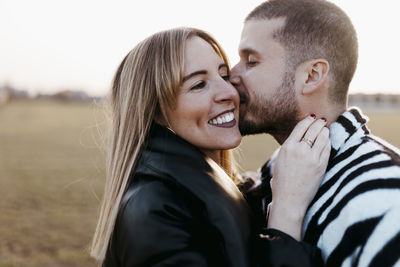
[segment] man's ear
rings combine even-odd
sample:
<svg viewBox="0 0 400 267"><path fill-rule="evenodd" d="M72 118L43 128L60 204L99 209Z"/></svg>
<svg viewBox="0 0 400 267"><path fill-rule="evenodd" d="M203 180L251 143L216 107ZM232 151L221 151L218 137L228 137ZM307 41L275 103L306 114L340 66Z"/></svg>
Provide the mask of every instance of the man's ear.
<svg viewBox="0 0 400 267"><path fill-rule="evenodd" d="M330 69L328 60L323 59L312 59L314 60L307 61L304 67L305 67L305 72L306 80L305 78L303 89L301 93L305 95L314 93L324 85L327 83L329 70Z"/></svg>

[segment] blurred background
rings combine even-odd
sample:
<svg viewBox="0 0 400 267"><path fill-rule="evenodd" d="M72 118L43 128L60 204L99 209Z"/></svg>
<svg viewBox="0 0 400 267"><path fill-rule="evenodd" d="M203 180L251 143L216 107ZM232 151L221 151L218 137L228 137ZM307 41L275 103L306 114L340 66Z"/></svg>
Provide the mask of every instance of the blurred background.
<svg viewBox="0 0 400 267"><path fill-rule="evenodd" d="M89 256L88 249L95 225L105 177L105 137L107 133L107 102L106 97L113 74L125 54L138 42L154 32L178 26L192 26L207 30L219 41L226 50L233 65L238 61L237 50L243 21L246 15L262 1L203 0L199 1L160 0L138 1L101 1L0 0L0 266L97 266ZM337 0L333 2L345 10L352 20L358 33L360 53L358 68L351 86L350 105L360 106L371 119L369 127L374 133L400 148L400 91L397 79L400 56L400 36L395 33L395 27L400 24L400 18L397 14L400 4L393 0L369 1ZM244 170L255 170L265 161L279 145L268 135L244 137L241 145L237 150L238 160Z"/></svg>

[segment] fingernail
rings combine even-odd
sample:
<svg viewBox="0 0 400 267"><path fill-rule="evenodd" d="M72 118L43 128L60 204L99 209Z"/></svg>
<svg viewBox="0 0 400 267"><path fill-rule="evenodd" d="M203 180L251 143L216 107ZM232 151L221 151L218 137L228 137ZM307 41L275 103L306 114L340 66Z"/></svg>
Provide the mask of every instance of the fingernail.
<svg viewBox="0 0 400 267"><path fill-rule="evenodd" d="M327 119L324 117L322 117L321 120L325 120L323 121L327 122Z"/></svg>
<svg viewBox="0 0 400 267"><path fill-rule="evenodd" d="M316 116L313 112L312 114L309 115L314 118L315 120Z"/></svg>

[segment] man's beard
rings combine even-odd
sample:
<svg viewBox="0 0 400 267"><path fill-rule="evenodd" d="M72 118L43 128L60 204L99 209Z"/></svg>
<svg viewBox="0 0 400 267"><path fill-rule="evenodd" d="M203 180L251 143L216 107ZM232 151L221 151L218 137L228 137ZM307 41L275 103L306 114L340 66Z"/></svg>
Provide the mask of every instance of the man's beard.
<svg viewBox="0 0 400 267"><path fill-rule="evenodd" d="M271 98L267 99L261 94L259 95L254 95L250 104L245 107L246 111L240 113L239 128L242 135L246 135L264 133L269 133L281 144L285 141L299 120L298 116L299 112L299 109L294 89L294 71L290 72L286 72L283 78L281 85L276 89L274 94ZM251 114L252 119L245 118L246 114Z"/></svg>

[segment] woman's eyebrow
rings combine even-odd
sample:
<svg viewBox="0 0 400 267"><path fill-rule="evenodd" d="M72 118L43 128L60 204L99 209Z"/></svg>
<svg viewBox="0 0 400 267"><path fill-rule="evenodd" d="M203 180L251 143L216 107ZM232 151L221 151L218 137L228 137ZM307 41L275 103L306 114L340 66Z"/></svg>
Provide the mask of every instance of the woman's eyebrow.
<svg viewBox="0 0 400 267"><path fill-rule="evenodd" d="M184 82L193 77L193 76L200 75L204 75L208 73L206 70L198 70L200 71L196 71L185 76L184 77L182 81L183 82ZM228 65L224 63L223 63L219 65L218 70L220 70L222 68L228 68Z"/></svg>
<svg viewBox="0 0 400 267"><path fill-rule="evenodd" d="M184 82L194 76L198 75L202 75L207 74L207 71L205 70L199 70L185 76L184 77L182 81L183 82Z"/></svg>

